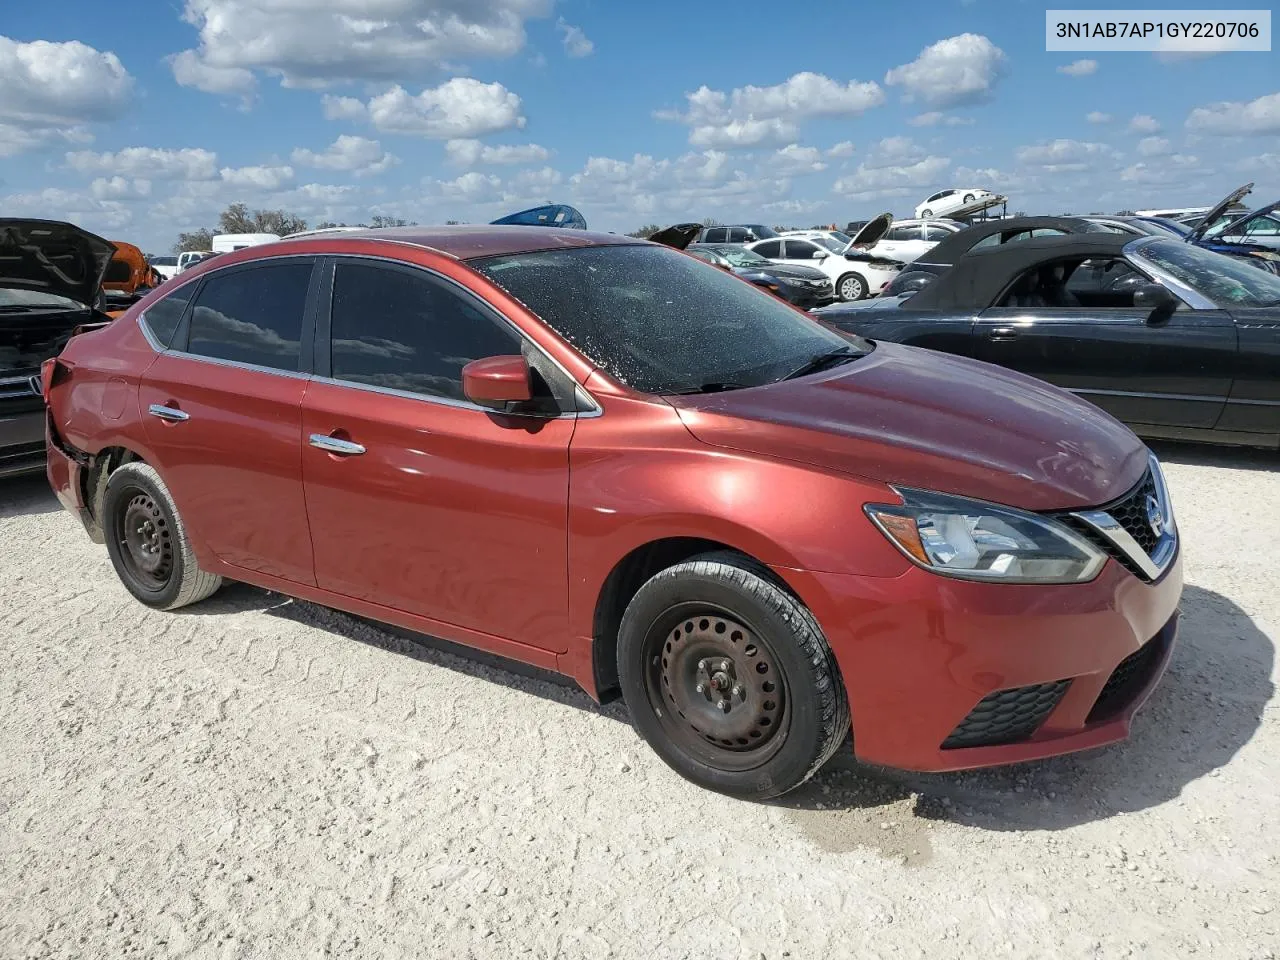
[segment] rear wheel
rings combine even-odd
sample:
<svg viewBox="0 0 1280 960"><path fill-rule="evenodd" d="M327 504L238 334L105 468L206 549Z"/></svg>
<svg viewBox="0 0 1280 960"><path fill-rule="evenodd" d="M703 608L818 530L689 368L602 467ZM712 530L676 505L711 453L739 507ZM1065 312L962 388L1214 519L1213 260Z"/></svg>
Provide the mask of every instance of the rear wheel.
<svg viewBox="0 0 1280 960"><path fill-rule="evenodd" d="M926 219L933 217L933 211L929 208L925 208L921 213L921 217Z"/></svg>
<svg viewBox="0 0 1280 960"><path fill-rule="evenodd" d="M862 276L856 273L850 273L841 277L837 285L837 293L844 302L862 300L868 293L868 284Z"/></svg>
<svg viewBox="0 0 1280 960"><path fill-rule="evenodd" d="M142 462L131 462L120 467L109 477L103 501L102 520L107 549L117 574L124 585L142 603L158 609L171 610L206 599L220 587L222 579L199 568L177 509L166 486L155 469Z"/></svg>
<svg viewBox="0 0 1280 960"><path fill-rule="evenodd" d="M966 204L971 203L977 198L972 194L966 194L963 199Z"/></svg>
<svg viewBox="0 0 1280 960"><path fill-rule="evenodd" d="M634 726L663 760L684 777L704 787L750 799L774 798L796 787L815 773L843 741L850 725L845 693L832 655L811 612L773 580L767 569L733 553L712 553L666 569L643 585L627 607L619 630L619 678Z"/></svg>

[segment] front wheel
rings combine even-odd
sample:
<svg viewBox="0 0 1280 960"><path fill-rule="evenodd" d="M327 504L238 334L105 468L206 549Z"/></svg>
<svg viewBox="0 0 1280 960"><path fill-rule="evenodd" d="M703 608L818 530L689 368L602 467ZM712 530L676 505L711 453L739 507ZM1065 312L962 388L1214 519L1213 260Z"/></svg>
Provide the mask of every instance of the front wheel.
<svg viewBox="0 0 1280 960"><path fill-rule="evenodd" d="M862 300L867 294L868 285L864 278L856 273L850 273L841 277L837 285L837 292L841 299L846 302Z"/></svg>
<svg viewBox="0 0 1280 960"><path fill-rule="evenodd" d="M842 743L849 729L849 713L844 688L830 649L812 614L762 567L735 553L709 553L661 571L642 586L626 608L619 630L619 679L634 726L660 757L678 773L703 787L748 799L770 799L795 788L812 776Z"/></svg>
<svg viewBox="0 0 1280 960"><path fill-rule="evenodd" d="M964 203L968 204L974 202L976 198L973 194L966 194L963 199Z"/></svg>
<svg viewBox="0 0 1280 960"><path fill-rule="evenodd" d="M192 551L185 527L166 485L156 470L148 464L136 461L123 465L110 475L104 495L102 517L106 546L116 572L125 587L141 602L156 609L171 610L203 600L214 593L221 585L221 577L201 570Z"/></svg>
<svg viewBox="0 0 1280 960"><path fill-rule="evenodd" d="M921 218L927 219L933 217L933 211L929 208L925 208L921 213Z"/></svg>

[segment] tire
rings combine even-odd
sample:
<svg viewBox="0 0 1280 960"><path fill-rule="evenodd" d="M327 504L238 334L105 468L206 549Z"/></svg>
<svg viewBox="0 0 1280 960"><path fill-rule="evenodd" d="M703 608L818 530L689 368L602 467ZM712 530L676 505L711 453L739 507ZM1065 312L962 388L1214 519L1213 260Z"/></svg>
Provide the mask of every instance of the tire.
<svg viewBox="0 0 1280 960"><path fill-rule="evenodd" d="M933 211L929 208L925 208L921 213L921 219L928 219L933 217Z"/></svg>
<svg viewBox="0 0 1280 960"><path fill-rule="evenodd" d="M809 610L776 582L768 569L738 554L716 551L660 571L639 589L623 613L618 640L619 682L635 729L667 764L685 778L708 789L750 800L766 800L782 795L806 782L843 743L851 724L845 690L826 639Z"/></svg>
<svg viewBox="0 0 1280 960"><path fill-rule="evenodd" d="M840 300L847 302L862 300L868 295L869 289L867 281L858 273L853 272L841 276L836 286L836 292Z"/></svg>
<svg viewBox="0 0 1280 960"><path fill-rule="evenodd" d="M118 577L132 595L145 605L162 610L172 610L201 601L216 592L223 582L220 576L203 571L198 565L182 520L167 488L157 471L147 464L136 461L122 465L109 476L103 501L102 522L107 549Z"/></svg>
<svg viewBox="0 0 1280 960"><path fill-rule="evenodd" d="M963 202L967 204L974 202L976 198L973 194L966 194L963 199Z"/></svg>

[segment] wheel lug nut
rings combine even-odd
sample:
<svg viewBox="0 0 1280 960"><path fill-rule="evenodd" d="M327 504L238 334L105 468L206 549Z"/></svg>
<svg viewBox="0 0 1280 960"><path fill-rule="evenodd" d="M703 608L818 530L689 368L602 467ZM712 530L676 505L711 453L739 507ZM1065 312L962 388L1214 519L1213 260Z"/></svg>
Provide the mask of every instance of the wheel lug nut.
<svg viewBox="0 0 1280 960"><path fill-rule="evenodd" d="M718 700L717 706L721 711L728 712L729 704L724 700Z"/></svg>
<svg viewBox="0 0 1280 960"><path fill-rule="evenodd" d="M732 692L734 697L743 698L745 691L743 686L739 684L734 687Z"/></svg>
<svg viewBox="0 0 1280 960"><path fill-rule="evenodd" d="M696 685L696 692L700 694L704 692L705 688L703 684L700 683Z"/></svg>
<svg viewBox="0 0 1280 960"><path fill-rule="evenodd" d="M720 670L727 672L730 668L730 664L728 660L723 660L720 665Z"/></svg>
<svg viewBox="0 0 1280 960"><path fill-rule="evenodd" d="M706 670L708 666L707 660L704 659L699 661L698 666L698 670Z"/></svg>

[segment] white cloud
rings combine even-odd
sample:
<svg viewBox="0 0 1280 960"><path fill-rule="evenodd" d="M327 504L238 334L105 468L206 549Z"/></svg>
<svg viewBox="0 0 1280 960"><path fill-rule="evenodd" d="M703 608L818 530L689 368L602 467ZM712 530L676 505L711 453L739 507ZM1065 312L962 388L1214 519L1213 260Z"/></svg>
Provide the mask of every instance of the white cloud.
<svg viewBox="0 0 1280 960"><path fill-rule="evenodd" d="M1121 170L1119 176L1122 181L1137 183L1168 184L1180 182L1181 179L1191 175L1204 175L1199 171L1200 159L1193 155L1175 154L1162 158L1158 164L1151 166L1144 162L1133 164Z"/></svg>
<svg viewBox="0 0 1280 960"><path fill-rule="evenodd" d="M502 180L497 176L476 171L471 171L449 181L428 181L427 186L434 186L441 196L449 199L462 200L472 203L482 203L499 199L502 195Z"/></svg>
<svg viewBox="0 0 1280 960"><path fill-rule="evenodd" d="M517 54L525 45L527 20L551 15L551 0L273 0L186 0L182 17L199 31L197 47L174 56L171 61L178 82L221 93L246 93L255 74L266 73L278 76L286 86L310 87L345 80L389 81L428 75L449 64L476 58L505 58Z"/></svg>
<svg viewBox="0 0 1280 960"><path fill-rule="evenodd" d="M504 185L502 197L504 203L514 204L519 203L539 203L548 200L550 193L563 183L563 175L558 171L550 167L543 167L539 169L520 171Z"/></svg>
<svg viewBox="0 0 1280 960"><path fill-rule="evenodd" d="M841 141L826 150L826 155L831 158L846 158L852 156L855 151L855 145L850 141Z"/></svg>
<svg viewBox="0 0 1280 960"><path fill-rule="evenodd" d="M820 172L826 169L827 165L822 159L822 152L811 146L801 146L797 143L793 143L772 153L765 162L769 169L781 176L801 175Z"/></svg>
<svg viewBox="0 0 1280 960"><path fill-rule="evenodd" d="M833 186L834 192L856 200L868 200L883 197L908 195L915 189L933 185L950 163L949 157L928 156L914 163L876 167L861 163L852 174L837 180Z"/></svg>
<svg viewBox="0 0 1280 960"><path fill-rule="evenodd" d="M1005 74L1007 59L1002 50L981 34L966 33L942 40L924 49L915 61L893 68L886 73L884 81L887 86L902 86L907 100L916 100L941 108L963 104L984 102L991 98L995 87Z"/></svg>
<svg viewBox="0 0 1280 960"><path fill-rule="evenodd" d="M261 165L236 168L225 167L220 171L223 182L234 186L263 191L277 190L293 181L295 172L291 166L269 166Z"/></svg>
<svg viewBox="0 0 1280 960"><path fill-rule="evenodd" d="M1168 139L1154 136L1144 138L1137 143L1137 151L1140 155L1147 156L1158 156L1170 154L1172 150L1171 142Z"/></svg>
<svg viewBox="0 0 1280 960"><path fill-rule="evenodd" d="M323 101L325 114L330 119L365 120L381 132L422 136L435 139L463 139L526 126L519 97L498 82L486 83L468 77L454 77L437 87L425 89L415 97L398 85L364 103L354 98L326 96Z"/></svg>
<svg viewBox="0 0 1280 960"><path fill-rule="evenodd" d="M658 111L657 118L682 122L691 128L689 142L695 146L728 148L791 142L797 137L799 123L804 119L820 116L855 116L883 103L885 94L877 84L852 81L844 85L821 74L801 72L774 86L762 87L751 85L734 89L729 93L704 86L686 96L686 108L683 112L670 110Z"/></svg>
<svg viewBox="0 0 1280 960"><path fill-rule="evenodd" d="M1130 132L1145 134L1153 134L1159 132L1161 125L1154 117L1144 114L1138 114L1131 119L1128 126Z"/></svg>
<svg viewBox="0 0 1280 960"><path fill-rule="evenodd" d="M97 200L132 200L148 198L151 194L152 183L148 180L142 179L129 180L120 176L114 176L109 179L103 178L96 178L90 185L90 193Z"/></svg>
<svg viewBox="0 0 1280 960"><path fill-rule="evenodd" d="M21 215L71 221L91 231L109 235L128 226L133 221L133 213L127 205L115 200L100 200L90 196L59 188L46 188L39 191L0 196L0 207L10 216Z"/></svg>
<svg viewBox="0 0 1280 960"><path fill-rule="evenodd" d="M961 117L945 114L939 111L930 111L912 117L907 121L909 125L916 127L930 127L939 125L952 126L968 126L974 123L972 118Z"/></svg>
<svg viewBox="0 0 1280 960"><path fill-rule="evenodd" d="M382 173L399 162L398 158L384 151L379 141L343 134L324 150L318 153L302 148L295 149L290 156L295 164L323 169L351 172L358 176Z"/></svg>
<svg viewBox="0 0 1280 960"><path fill-rule="evenodd" d="M114 53L103 52L79 42L17 41L0 35L0 157L56 142L82 142L92 139L85 128L87 124L111 120L125 112L134 82Z"/></svg>
<svg viewBox="0 0 1280 960"><path fill-rule="evenodd" d="M594 44L585 34L581 28L569 24L561 17L557 23L557 29L561 32L563 44L567 55L572 58L580 58L590 56L594 51Z"/></svg>
<svg viewBox="0 0 1280 960"><path fill-rule="evenodd" d="M1114 118L1112 114L1105 113L1100 111L1093 111L1088 114L1086 118L1090 123L1100 125L1108 124L1112 122Z"/></svg>
<svg viewBox="0 0 1280 960"><path fill-rule="evenodd" d="M211 93L248 96L256 89L256 79L251 71L241 67L219 67L202 60L194 50L185 50L168 58L176 82L182 86L192 87Z"/></svg>
<svg viewBox="0 0 1280 960"><path fill-rule="evenodd" d="M446 158L452 163L461 166L475 166L479 164L512 165L528 164L547 160L552 152L537 144L488 146L475 139L454 139L446 142L445 147Z"/></svg>
<svg viewBox="0 0 1280 960"><path fill-rule="evenodd" d="M1186 128L1203 133L1235 136L1280 134L1280 91L1248 102L1220 102L1193 109L1186 120Z"/></svg>
<svg viewBox="0 0 1280 960"><path fill-rule="evenodd" d="M1090 59L1080 59L1068 64L1057 67L1057 72L1068 76L1079 77L1092 75L1096 73L1099 65L1097 60Z"/></svg>
<svg viewBox="0 0 1280 960"><path fill-rule="evenodd" d="M151 179L214 180L219 176L216 153L198 148L171 149L140 147L129 147L114 153L85 151L67 153L65 159L68 167L83 174L96 174Z"/></svg>
<svg viewBox="0 0 1280 960"><path fill-rule="evenodd" d="M1020 147L1015 152L1016 159L1023 164L1050 172L1070 172L1090 169L1101 160L1111 157L1114 151L1105 144L1067 139L1057 139L1044 143Z"/></svg>

